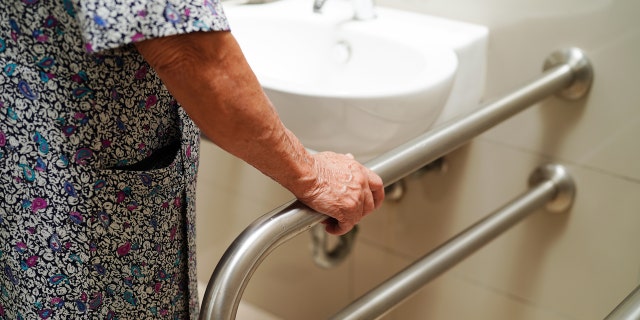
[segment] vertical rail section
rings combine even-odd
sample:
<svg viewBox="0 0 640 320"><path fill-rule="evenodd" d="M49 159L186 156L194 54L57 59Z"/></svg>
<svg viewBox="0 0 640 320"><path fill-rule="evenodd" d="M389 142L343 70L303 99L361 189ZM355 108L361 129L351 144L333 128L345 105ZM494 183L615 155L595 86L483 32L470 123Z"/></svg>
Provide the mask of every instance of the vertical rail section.
<svg viewBox="0 0 640 320"><path fill-rule="evenodd" d="M607 320L636 320L640 319L640 284L604 319Z"/></svg>
<svg viewBox="0 0 640 320"><path fill-rule="evenodd" d="M557 165L546 165L537 169L530 177L530 189L498 210L471 226L421 258L406 268L356 300L334 315L331 319L347 320L360 319L375 319L381 316L406 299L427 283L443 273L501 234L536 210L546 205L549 210L556 212L565 212L571 205L576 190L573 181L564 168Z"/></svg>
<svg viewBox="0 0 640 320"><path fill-rule="evenodd" d="M541 100L553 94L558 94L570 99L577 99L585 95L589 90L593 73L590 63L582 51L573 48L555 52L548 57L544 64L544 72L535 79L501 98L457 119L449 124L438 127L364 164L383 178L386 187L466 143L478 135ZM269 253L281 244L309 229L314 225L324 220L326 216L313 211L298 201L292 201L261 217L245 229L229 247L219 262L210 279L206 289L199 319L231 320L235 318L242 294L255 269Z"/></svg>

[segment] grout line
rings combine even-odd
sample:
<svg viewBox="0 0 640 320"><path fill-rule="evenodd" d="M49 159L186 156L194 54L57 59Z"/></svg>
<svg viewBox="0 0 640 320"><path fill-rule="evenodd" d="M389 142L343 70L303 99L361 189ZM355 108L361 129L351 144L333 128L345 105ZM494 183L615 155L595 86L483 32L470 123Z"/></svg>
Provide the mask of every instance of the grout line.
<svg viewBox="0 0 640 320"><path fill-rule="evenodd" d="M540 310L542 310L566 320L574 320L576 319L568 315L552 309L547 308L542 305L537 304L533 301L515 294L505 291L495 287L490 286L476 279L457 273L453 272L449 274L459 280L479 288L490 292L497 295L531 307Z"/></svg>
<svg viewBox="0 0 640 320"><path fill-rule="evenodd" d="M374 241L370 240L365 237L359 237L359 241L367 245L376 248L384 253L412 262L416 262L414 261L418 259L423 255L414 256L399 252L394 249L378 243Z"/></svg>
<svg viewBox="0 0 640 320"><path fill-rule="evenodd" d="M484 136L477 139L480 140L478 141L495 145L509 148L523 153L532 154L539 157L556 160L566 164L609 176L615 178L638 184L640 184L640 178L631 177L617 173L601 168L592 166L577 162L555 155L549 154L535 150L515 145Z"/></svg>

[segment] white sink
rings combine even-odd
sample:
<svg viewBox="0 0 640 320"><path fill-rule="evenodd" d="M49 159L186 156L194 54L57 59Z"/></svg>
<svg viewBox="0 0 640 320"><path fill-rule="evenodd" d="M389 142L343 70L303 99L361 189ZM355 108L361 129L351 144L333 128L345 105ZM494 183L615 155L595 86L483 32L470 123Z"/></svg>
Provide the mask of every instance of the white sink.
<svg viewBox="0 0 640 320"><path fill-rule="evenodd" d="M364 160L381 153L427 130L440 117L454 86L460 67L456 50L469 43L456 47L455 36L434 33L434 22L451 22L421 15L381 8L377 8L377 18L369 21L355 21L351 19L353 13L350 3L337 0L329 0L322 14L312 13L312 1L282 0L268 4L230 6L225 8L232 30L263 87L274 104L286 126L294 132L308 148L320 151L327 150L351 153Z"/></svg>

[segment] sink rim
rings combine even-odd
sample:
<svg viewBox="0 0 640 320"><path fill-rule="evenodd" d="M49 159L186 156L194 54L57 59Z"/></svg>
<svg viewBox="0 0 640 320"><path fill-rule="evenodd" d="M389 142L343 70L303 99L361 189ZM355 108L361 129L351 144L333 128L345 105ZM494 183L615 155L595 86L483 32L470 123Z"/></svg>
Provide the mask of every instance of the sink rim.
<svg viewBox="0 0 640 320"><path fill-rule="evenodd" d="M332 98L349 100L362 99L372 99L400 97L426 91L436 83L446 81L455 77L458 66L458 60L455 52L452 48L435 43L431 43L418 39L412 42L405 35L391 40L388 35L379 35L374 33L382 26L390 24L386 19L380 18L373 21L355 21L334 15L328 16L313 14L297 16L288 16L278 15L265 17L265 13L238 10L233 13L232 33L238 35L237 39L246 55L249 62L262 85L272 90L289 94L317 98ZM324 32L335 44L342 41L351 42L356 36L371 42L375 40L382 41L386 44L399 46L391 53L395 53L405 50L410 50L412 55L418 56L424 67L417 71L409 81L403 82L401 86L382 82L369 88L362 88L351 87L347 90L336 90L328 87L322 88L301 84L300 80L303 75L282 80L263 72L256 62L252 60L252 56L258 56L255 44L249 44L249 36L243 39L243 32L250 32L250 26L265 24L266 21L279 21L272 30L278 32L281 24L287 24L297 25L315 32ZM242 26L234 29L233 24ZM432 61L439 61L435 65ZM375 29L370 27L376 25Z"/></svg>
<svg viewBox="0 0 640 320"><path fill-rule="evenodd" d="M374 99L400 97L429 91L433 88L435 83L446 82L455 77L458 62L457 57L453 51L442 48L437 48L429 52L429 57L423 55L422 60L438 59L448 66L448 68L435 67L436 73L433 68L426 67L413 76L417 78L427 79L422 81L412 81L404 83L402 86L395 86L391 88L385 89L381 83L371 88L360 88L352 90L336 90L324 88L315 88L305 85L292 85L256 71L256 75L263 86L267 87L271 90L276 90L285 93L317 98L354 99ZM432 75L435 73L439 74L436 76ZM291 79L292 83L296 79Z"/></svg>

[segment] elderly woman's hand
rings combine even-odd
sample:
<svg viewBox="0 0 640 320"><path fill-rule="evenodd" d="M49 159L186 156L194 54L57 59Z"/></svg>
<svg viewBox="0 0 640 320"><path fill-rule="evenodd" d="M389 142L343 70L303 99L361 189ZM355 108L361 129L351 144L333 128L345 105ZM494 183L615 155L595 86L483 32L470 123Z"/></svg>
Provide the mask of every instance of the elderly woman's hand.
<svg viewBox="0 0 640 320"><path fill-rule="evenodd" d="M331 152L324 152L313 155L315 178L310 186L303 188L294 187L292 191L298 199L313 209L332 217L325 221L327 232L338 235L346 233L364 217L380 206L384 198L384 192L383 183L380 177L370 170L354 160L353 156L349 154L345 155ZM303 183L297 186L307 185Z"/></svg>

